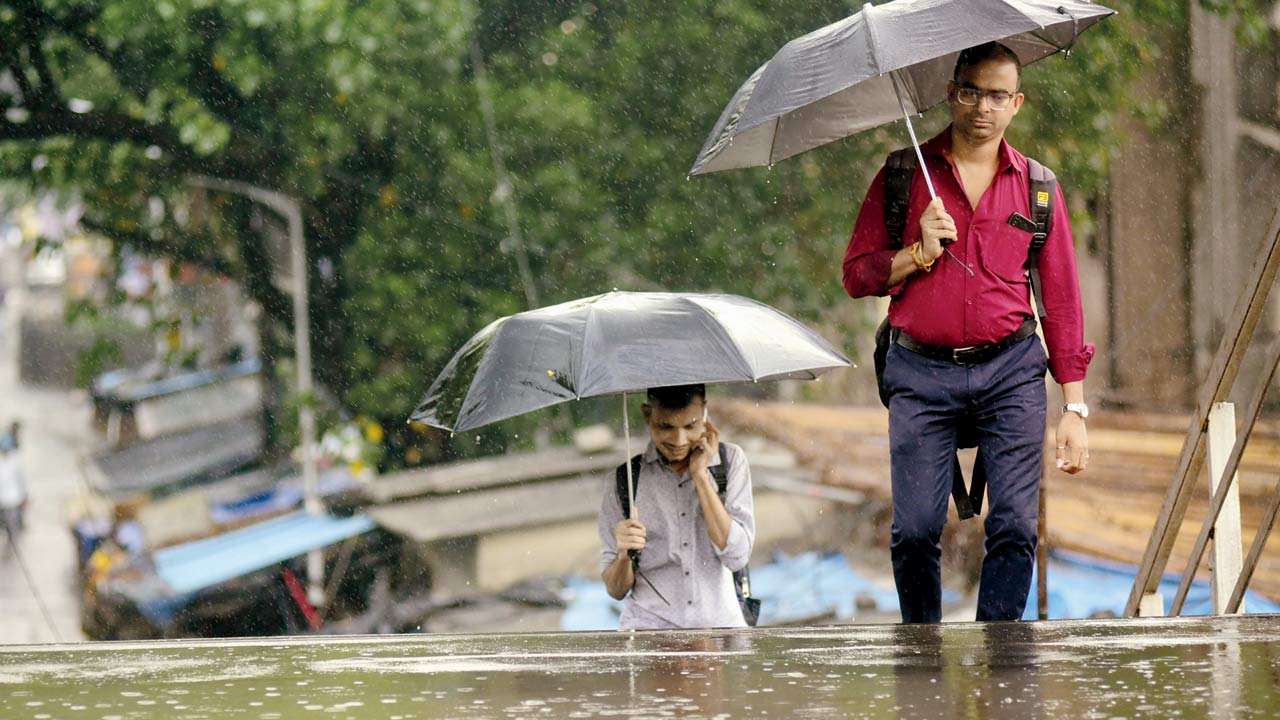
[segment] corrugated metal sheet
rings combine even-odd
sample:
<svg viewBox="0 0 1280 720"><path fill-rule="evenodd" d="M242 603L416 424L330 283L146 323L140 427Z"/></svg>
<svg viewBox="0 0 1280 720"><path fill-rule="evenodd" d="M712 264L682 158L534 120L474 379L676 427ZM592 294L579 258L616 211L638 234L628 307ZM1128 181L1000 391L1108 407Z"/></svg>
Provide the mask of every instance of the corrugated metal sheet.
<svg viewBox="0 0 1280 720"><path fill-rule="evenodd" d="M99 471L95 477L96 489L109 497L117 497L133 493L163 491L225 476L258 460L263 450L262 416L253 416L220 423L140 443L122 449L96 454L93 459Z"/></svg>
<svg viewBox="0 0 1280 720"><path fill-rule="evenodd" d="M311 516L303 510L214 537L163 549L153 555L157 574L178 594L200 590L366 532L376 526L368 516L358 515L347 518L335 518L327 515Z"/></svg>

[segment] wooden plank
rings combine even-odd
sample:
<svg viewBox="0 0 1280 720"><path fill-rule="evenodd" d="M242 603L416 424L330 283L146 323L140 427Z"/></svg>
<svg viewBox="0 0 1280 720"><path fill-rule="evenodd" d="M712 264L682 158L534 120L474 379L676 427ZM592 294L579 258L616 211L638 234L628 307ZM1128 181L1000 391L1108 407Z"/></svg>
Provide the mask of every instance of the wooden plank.
<svg viewBox="0 0 1280 720"><path fill-rule="evenodd" d="M386 529L421 543L542 525L598 516L604 492L614 490L613 475L589 473L577 476L482 489L395 503L366 510L367 514ZM752 464L753 485L757 496L763 491L772 490L855 504L865 499L860 493L812 484L812 473L797 468L775 469L764 463L759 466Z"/></svg>
<svg viewBox="0 0 1280 720"><path fill-rule="evenodd" d="M1216 403L1225 401L1238 375L1241 362L1253 336L1280 268L1280 205L1273 212L1267 236L1266 250L1256 261L1245 283L1216 355L1207 380L1203 385L1194 420L1190 427L1161 511L1157 518L1137 573L1125 611L1126 616L1134 616L1144 594L1155 591L1167 564L1168 556L1183 520L1196 478L1203 464L1207 418L1210 408Z"/></svg>
<svg viewBox="0 0 1280 720"><path fill-rule="evenodd" d="M400 472L379 479L369 487L367 493L375 502L382 503L424 495L444 494L550 478L567 477L580 474L597 473L602 477L625 459L623 450L582 456L575 448L554 448L548 450L510 454L494 457L433 466L425 469Z"/></svg>
<svg viewBox="0 0 1280 720"><path fill-rule="evenodd" d="M1202 558L1203 553L1224 505L1234 489L1236 472L1245 447L1248 443L1271 381L1280 365L1280 338L1268 346L1266 372L1264 378L1252 394L1239 437L1233 440L1231 453L1225 461L1223 469L1224 476L1216 475L1210 479L1212 498L1210 509L1198 535L1177 593L1171 606L1173 615L1180 614L1196 570ZM1239 513L1237 500L1235 515L1238 521ZM1239 541L1237 524L1237 546ZM1234 420L1230 423L1234 430ZM1218 482L1215 477L1223 477Z"/></svg>
<svg viewBox="0 0 1280 720"><path fill-rule="evenodd" d="M368 510L368 514L382 527L420 543L551 523L592 516L598 513L606 484L602 476L593 474L566 479L531 483L398 503Z"/></svg>

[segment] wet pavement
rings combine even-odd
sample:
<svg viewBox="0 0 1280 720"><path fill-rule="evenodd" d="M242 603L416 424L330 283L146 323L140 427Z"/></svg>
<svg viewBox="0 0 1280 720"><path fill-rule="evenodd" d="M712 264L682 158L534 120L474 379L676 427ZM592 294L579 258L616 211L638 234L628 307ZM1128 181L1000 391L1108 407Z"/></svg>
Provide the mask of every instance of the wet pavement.
<svg viewBox="0 0 1280 720"><path fill-rule="evenodd" d="M30 494L25 530L16 549L8 547L8 539L0 536L0 644L66 642L84 639L79 626L80 597L77 588L76 548L67 521L79 496L82 483L80 460L94 440L89 421L90 407L83 394L64 389L33 387L21 384L18 375L18 319L24 304L33 301L20 287L17 258L0 243L0 287L6 287L4 303L0 303L0 426L7 428L10 421L21 421L21 454Z"/></svg>
<svg viewBox="0 0 1280 720"><path fill-rule="evenodd" d="M311 638L0 647L0 718L87 718L378 718L805 717L1006 718L1226 718L1275 717L1280 701L1280 615L1211 618L944 624L940 626L850 626L732 631Z"/></svg>

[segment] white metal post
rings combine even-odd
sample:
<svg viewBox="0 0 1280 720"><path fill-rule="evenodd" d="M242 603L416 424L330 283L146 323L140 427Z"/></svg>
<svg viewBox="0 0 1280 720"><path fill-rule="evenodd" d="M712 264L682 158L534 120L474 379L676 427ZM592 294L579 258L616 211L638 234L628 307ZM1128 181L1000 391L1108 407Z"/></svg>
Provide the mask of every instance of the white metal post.
<svg viewBox="0 0 1280 720"><path fill-rule="evenodd" d="M289 196L242 182L196 175L186 178L189 185L242 195L271 208L286 219L290 244L291 293L293 298L296 383L299 406L299 425L305 511L317 516L323 511L319 500L315 445L315 425L309 313L309 282L303 222L299 203ZM323 549L314 549L307 555L308 599L313 605L324 605L324 578Z"/></svg>

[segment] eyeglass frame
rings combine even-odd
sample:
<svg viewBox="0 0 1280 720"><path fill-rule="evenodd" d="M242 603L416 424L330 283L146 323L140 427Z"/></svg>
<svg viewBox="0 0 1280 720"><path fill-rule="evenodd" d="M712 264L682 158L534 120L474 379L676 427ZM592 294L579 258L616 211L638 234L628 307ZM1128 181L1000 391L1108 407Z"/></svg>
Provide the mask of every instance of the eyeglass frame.
<svg viewBox="0 0 1280 720"><path fill-rule="evenodd" d="M988 105L992 110L1001 111L1009 109L1014 99L1021 93L1020 89L1016 89L1012 92L1001 90L987 90L967 84L960 87L957 81L953 81L952 95L958 103L967 107L975 107L979 105L983 98L987 99ZM961 91L976 93L977 96L973 103L968 103L960 99ZM997 106L993 96L998 93L1008 95L1003 105Z"/></svg>

